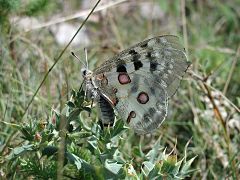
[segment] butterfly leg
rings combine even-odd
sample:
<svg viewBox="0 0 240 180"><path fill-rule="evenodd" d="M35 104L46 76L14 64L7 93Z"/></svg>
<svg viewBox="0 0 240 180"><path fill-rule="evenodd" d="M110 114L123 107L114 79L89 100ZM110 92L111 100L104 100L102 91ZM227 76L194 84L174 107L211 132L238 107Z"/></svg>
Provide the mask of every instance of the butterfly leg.
<svg viewBox="0 0 240 180"><path fill-rule="evenodd" d="M94 100L93 98L91 101L91 108L92 110ZM89 112L89 118L91 116L91 112Z"/></svg>

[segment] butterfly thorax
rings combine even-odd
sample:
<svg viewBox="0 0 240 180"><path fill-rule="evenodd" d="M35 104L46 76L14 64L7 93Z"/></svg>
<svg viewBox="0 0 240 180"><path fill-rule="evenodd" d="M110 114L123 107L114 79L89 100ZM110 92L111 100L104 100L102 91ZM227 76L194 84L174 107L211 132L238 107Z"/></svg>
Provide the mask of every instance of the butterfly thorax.
<svg viewBox="0 0 240 180"><path fill-rule="evenodd" d="M99 106L100 112L100 118L103 125L112 125L114 122L115 114L114 116L114 111L112 106L107 99L106 95L102 94L99 89L99 87L96 82L97 82L95 78L96 78L93 74L93 72L87 69L83 69L82 71L82 75L84 79L85 83L85 96L87 99L88 100L97 101Z"/></svg>
<svg viewBox="0 0 240 180"><path fill-rule="evenodd" d="M93 72L89 70L84 68L85 69L80 70L82 71L82 75L84 79L85 83L85 96L87 100L93 100L98 99L98 88L96 84L94 83L94 79Z"/></svg>

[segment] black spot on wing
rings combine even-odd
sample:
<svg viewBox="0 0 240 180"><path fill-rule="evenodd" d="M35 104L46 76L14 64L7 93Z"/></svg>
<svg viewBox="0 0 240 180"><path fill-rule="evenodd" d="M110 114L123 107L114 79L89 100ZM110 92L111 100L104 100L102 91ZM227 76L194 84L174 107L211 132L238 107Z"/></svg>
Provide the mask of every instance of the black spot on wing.
<svg viewBox="0 0 240 180"><path fill-rule="evenodd" d="M134 55L134 54L138 54L134 49L130 49L132 50L129 50L129 54Z"/></svg>
<svg viewBox="0 0 240 180"><path fill-rule="evenodd" d="M127 70L125 64L119 64L121 65L117 65L117 69L116 72L127 72Z"/></svg>
<svg viewBox="0 0 240 180"><path fill-rule="evenodd" d="M116 99L115 106L119 103L119 99L117 97Z"/></svg>
<svg viewBox="0 0 240 180"><path fill-rule="evenodd" d="M152 58L151 52L147 52L146 57L147 58Z"/></svg>
<svg viewBox="0 0 240 180"><path fill-rule="evenodd" d="M151 118L149 114L145 113L143 116L143 119L142 119L144 123L149 123L151 120Z"/></svg>
<svg viewBox="0 0 240 180"><path fill-rule="evenodd" d="M134 61L134 66L135 70L139 70L142 66L143 68L143 65L141 61Z"/></svg>
<svg viewBox="0 0 240 180"><path fill-rule="evenodd" d="M142 48L146 48L148 46L148 42L145 43L139 46Z"/></svg>
<svg viewBox="0 0 240 180"><path fill-rule="evenodd" d="M153 96L154 95L156 94L154 87L150 87L150 90Z"/></svg>
<svg viewBox="0 0 240 180"><path fill-rule="evenodd" d="M152 72L157 70L158 63L155 61L150 61L150 71Z"/></svg>
<svg viewBox="0 0 240 180"><path fill-rule="evenodd" d="M125 61L121 59L118 59L116 62L116 72L127 72Z"/></svg>
<svg viewBox="0 0 240 180"><path fill-rule="evenodd" d="M129 53L131 56L131 60L134 64L134 65L135 70L139 70L142 66L143 68L143 65L141 61L139 60L141 56L140 54L133 49L132 48L129 52Z"/></svg>
<svg viewBox="0 0 240 180"><path fill-rule="evenodd" d="M132 49L128 51L130 52L129 53L132 57L131 61L134 62L134 61L138 61L140 59L141 55L133 49Z"/></svg>
<svg viewBox="0 0 240 180"><path fill-rule="evenodd" d="M149 114L153 116L156 112L155 108L151 107L149 109Z"/></svg>
<svg viewBox="0 0 240 180"><path fill-rule="evenodd" d="M132 60L133 62L138 61L139 61L139 60L141 56L140 54L135 54L133 55L132 56Z"/></svg>

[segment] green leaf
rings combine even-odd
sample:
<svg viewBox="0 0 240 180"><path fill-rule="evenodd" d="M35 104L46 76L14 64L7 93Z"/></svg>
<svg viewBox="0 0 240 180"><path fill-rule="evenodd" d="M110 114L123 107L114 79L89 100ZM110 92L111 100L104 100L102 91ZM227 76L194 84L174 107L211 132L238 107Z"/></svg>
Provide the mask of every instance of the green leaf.
<svg viewBox="0 0 240 180"><path fill-rule="evenodd" d="M34 149L33 147L35 146L32 144L28 144L30 145L22 145L24 146L14 148L11 152L7 157L6 159L11 160L16 158L19 157L19 156L24 154L29 151L33 151Z"/></svg>
<svg viewBox="0 0 240 180"><path fill-rule="evenodd" d="M117 162L116 161L107 159L105 162L105 165L106 169L107 169L113 173L115 174L119 174L118 173L123 166L123 164L120 164Z"/></svg>
<svg viewBox="0 0 240 180"><path fill-rule="evenodd" d="M83 111L84 110L88 112L91 113L92 109L88 107L83 107Z"/></svg>
<svg viewBox="0 0 240 180"><path fill-rule="evenodd" d="M150 162L154 163L155 161L159 161L161 156L163 155L159 152L163 149L160 145L160 139L158 139L155 143L152 149L148 152L146 156L149 160Z"/></svg>
<svg viewBox="0 0 240 180"><path fill-rule="evenodd" d="M104 141L105 144L112 142L116 142L120 138L120 134L127 128L125 127L124 126L124 122L121 120L117 120L114 126L115 127L107 127L103 129L105 130L100 131L100 137L102 141Z"/></svg>
<svg viewBox="0 0 240 180"><path fill-rule="evenodd" d="M75 164L78 170L81 169L82 165L82 161L84 161L79 157L71 153L67 152L66 155L66 157L70 163Z"/></svg>
<svg viewBox="0 0 240 180"><path fill-rule="evenodd" d="M146 161L142 163L141 169L145 176L148 176L149 174L153 169L155 165L151 162L150 161Z"/></svg>
<svg viewBox="0 0 240 180"><path fill-rule="evenodd" d="M27 127L22 127L20 130L23 135L23 137L22 138L29 141L33 141L34 139L34 132L28 130L30 129Z"/></svg>
<svg viewBox="0 0 240 180"><path fill-rule="evenodd" d="M76 108L74 109L69 113L68 120L70 122L78 119L79 115L81 111L79 108Z"/></svg>
<svg viewBox="0 0 240 180"><path fill-rule="evenodd" d="M160 171L161 171L161 174L167 175L172 174L174 173L172 173L175 167L175 164L166 160L164 160Z"/></svg>
<svg viewBox="0 0 240 180"><path fill-rule="evenodd" d="M113 159L117 161L119 163L123 163L121 164L126 163L126 161L123 157L123 154L118 150L120 149L116 149L113 155Z"/></svg>
<svg viewBox="0 0 240 180"><path fill-rule="evenodd" d="M195 170L190 170L191 166L191 165L197 156L196 156L192 158L185 163L184 164L181 169L180 173L182 174L180 175L186 175Z"/></svg>
<svg viewBox="0 0 240 180"><path fill-rule="evenodd" d="M86 138L91 136L93 134L90 132L73 132L75 133L71 133L68 135L70 139L71 138L75 139L78 138Z"/></svg>
<svg viewBox="0 0 240 180"><path fill-rule="evenodd" d="M148 177L150 179L162 179L162 176L159 174L161 166L160 163L156 163L153 169L149 172Z"/></svg>
<svg viewBox="0 0 240 180"><path fill-rule="evenodd" d="M75 104L73 102L69 101L67 102L67 106L71 107L69 108L74 108L75 106Z"/></svg>
<svg viewBox="0 0 240 180"><path fill-rule="evenodd" d="M131 177L136 177L138 179L137 173L136 172L133 166L131 165L133 164L127 164L128 168L127 166L127 174Z"/></svg>
<svg viewBox="0 0 240 180"><path fill-rule="evenodd" d="M176 163L175 166L174 170L172 172L174 176L177 176L179 172L181 166L184 159L183 157L183 159Z"/></svg>
<svg viewBox="0 0 240 180"><path fill-rule="evenodd" d="M69 163L76 165L76 166L78 170L82 169L86 172L90 173L91 174L95 173L95 167L83 159L72 153L67 152L66 155L67 160L68 158Z"/></svg>
<svg viewBox="0 0 240 180"><path fill-rule="evenodd" d="M71 92L72 97L75 98L77 93L76 92L76 91L72 89Z"/></svg>
<svg viewBox="0 0 240 180"><path fill-rule="evenodd" d="M123 130L127 129L124 125L124 121L120 120L116 121L116 122L114 126L113 132L112 133L112 137L116 136L117 135L123 131Z"/></svg>
<svg viewBox="0 0 240 180"><path fill-rule="evenodd" d="M96 138L92 137L87 141L95 150L98 150L98 143Z"/></svg>

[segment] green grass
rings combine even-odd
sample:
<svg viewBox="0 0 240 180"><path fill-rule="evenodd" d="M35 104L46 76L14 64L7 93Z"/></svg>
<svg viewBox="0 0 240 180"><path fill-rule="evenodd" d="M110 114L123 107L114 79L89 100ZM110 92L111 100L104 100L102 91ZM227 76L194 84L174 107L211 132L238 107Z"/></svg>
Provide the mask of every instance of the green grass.
<svg viewBox="0 0 240 180"><path fill-rule="evenodd" d="M106 128L102 130L98 122L98 113L96 108L91 109L91 117L88 117L87 103L83 101L83 93L79 88L82 82L81 71L81 64L70 55L73 50L82 60L84 56L83 46L70 46L65 52L48 76L35 97L24 117L24 112L33 95L44 77L65 46L56 43L54 36L50 30L53 25L26 32L11 21L14 16L21 18L27 16L36 18L42 22L47 22L50 18L53 23L57 14L62 17L68 16L79 10L83 2L74 1L62 3L51 1L40 0L23 3L0 0L0 10L4 9L0 14L0 91L0 172L1 179L21 179L34 177L38 179L55 179L61 177L68 179L105 179L109 177L124 179L180 178L201 179L240 179L240 138L239 134L240 128L240 82L239 78L240 66L240 17L239 0L219 1L221 0L194 1L186 0L184 10L181 5L182 1L165 1L161 0L149 1L152 6L153 2L162 9L156 15L162 14L158 19L154 19L150 13L147 17L141 14L141 7L144 2L125 2L93 14L85 25L90 41L88 47L88 53L90 69L93 69L117 52L149 37L165 34L174 34L179 36L188 53L188 58L192 63L190 70L184 78L178 91L170 101L168 116L165 122L152 135L138 136L130 129L124 126L123 121L118 120L113 128ZM80 24L82 20L74 19L63 23ZM186 25L182 24L186 17ZM72 124L77 128L72 130Z"/></svg>

